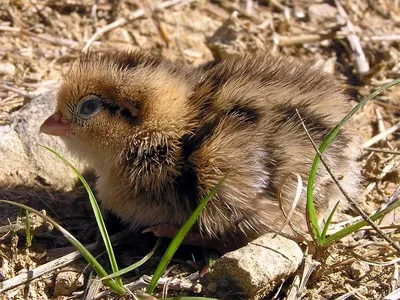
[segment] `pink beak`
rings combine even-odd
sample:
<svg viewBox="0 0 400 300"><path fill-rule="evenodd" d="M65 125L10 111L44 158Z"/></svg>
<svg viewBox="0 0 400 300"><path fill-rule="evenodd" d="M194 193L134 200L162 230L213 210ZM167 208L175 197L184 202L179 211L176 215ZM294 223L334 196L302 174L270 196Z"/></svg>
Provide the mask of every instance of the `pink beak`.
<svg viewBox="0 0 400 300"><path fill-rule="evenodd" d="M39 132L47 134L57 136L66 136L69 131L71 131L71 125L67 123L63 123L61 120L62 115L60 111L58 111L52 115L48 118L45 121L41 126Z"/></svg>

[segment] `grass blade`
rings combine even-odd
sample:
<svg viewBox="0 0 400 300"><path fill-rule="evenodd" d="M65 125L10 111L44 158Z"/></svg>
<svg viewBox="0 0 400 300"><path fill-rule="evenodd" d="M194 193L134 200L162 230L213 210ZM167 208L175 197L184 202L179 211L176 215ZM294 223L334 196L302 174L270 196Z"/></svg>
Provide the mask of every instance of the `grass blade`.
<svg viewBox="0 0 400 300"><path fill-rule="evenodd" d="M324 226L321 236L321 242L324 243L326 236L328 230L333 217L337 209L340 202L338 201L331 212Z"/></svg>
<svg viewBox="0 0 400 300"><path fill-rule="evenodd" d="M180 229L169 245L157 268L147 289L147 294L152 294L155 288L158 281L164 272L167 266L181 243L186 235L189 231L208 202L213 196L226 178L226 175L210 192L200 203L196 209L193 212L189 218L185 223Z"/></svg>
<svg viewBox="0 0 400 300"><path fill-rule="evenodd" d="M328 134L322 142L319 148L319 153L322 154L326 149L331 142L332 142L339 132L341 127L361 108L369 101L384 91L397 84L400 83L400 77L383 86L365 98L352 109ZM315 208L313 202L313 190L315 182L315 179L320 161L318 152L315 156L310 172L308 180L307 193L307 211L317 241L322 245L320 230L317 218L315 212Z"/></svg>
<svg viewBox="0 0 400 300"><path fill-rule="evenodd" d="M325 240L323 245L327 246L340 239L354 232L367 225L369 224L364 220L362 220L339 231L335 233L330 236ZM398 200L386 208L370 216L371 221L375 221L383 217L390 212L400 206L400 200Z"/></svg>
<svg viewBox="0 0 400 300"><path fill-rule="evenodd" d="M125 268L120 270L117 272L101 278L101 280L105 280L110 279L115 277L120 276L133 270L139 267L149 260L159 247L161 243L161 239L159 238L156 243L156 244L153 248L147 255L137 262Z"/></svg>
<svg viewBox="0 0 400 300"><path fill-rule="evenodd" d="M101 265L99 263L83 245L70 233L64 228L48 216L47 216L36 210L32 208L22 204L10 201L4 200L0 200L0 203L5 203L19 207L28 211L34 213L53 225L57 229L62 233L65 237L82 255L92 267L95 271L100 277L104 277L108 275ZM126 294L124 288L118 285L114 280L110 279L105 281L106 286L107 285L117 293L122 295Z"/></svg>
<svg viewBox="0 0 400 300"><path fill-rule="evenodd" d="M89 185L83 176L79 173L77 169L62 156L52 149L45 146L43 146L44 148L52 153L61 159L65 164L69 166L82 183L87 191L90 201L95 217L99 230L103 239L113 272L114 273L118 272L119 270L116 260L111 242L103 219L101 213L99 206L91 189ZM119 277L115 279L118 284L122 287L122 281Z"/></svg>

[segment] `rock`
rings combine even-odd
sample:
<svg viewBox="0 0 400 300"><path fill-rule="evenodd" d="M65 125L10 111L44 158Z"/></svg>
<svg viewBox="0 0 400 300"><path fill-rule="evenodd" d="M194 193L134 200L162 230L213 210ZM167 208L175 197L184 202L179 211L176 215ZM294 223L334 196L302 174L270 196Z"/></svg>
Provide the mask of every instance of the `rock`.
<svg viewBox="0 0 400 300"><path fill-rule="evenodd" d="M2 167L0 170L0 187L25 187L40 188L51 187L56 190L63 191L68 191L72 190L78 180L70 169L56 156L39 145L43 145L52 148L65 157L80 171L85 171L85 165L71 158L60 138L54 137L39 133L39 128L43 121L55 111L55 91L43 94L32 100L19 110L11 115L11 125L0 126L0 164Z"/></svg>
<svg viewBox="0 0 400 300"><path fill-rule="evenodd" d="M327 3L323 3L319 4L314 4L309 6L308 10L309 18L313 21L320 23L320 22L329 21L335 21L336 17L338 13L337 9L333 6L332 6Z"/></svg>
<svg viewBox="0 0 400 300"><path fill-rule="evenodd" d="M57 276L55 280L54 291L54 296L69 296L79 288L83 286L84 282L84 277L82 273L71 271L61 271Z"/></svg>
<svg viewBox="0 0 400 300"><path fill-rule="evenodd" d="M10 63L0 63L0 75L9 75L11 76L15 75L16 69L14 65Z"/></svg>
<svg viewBox="0 0 400 300"><path fill-rule="evenodd" d="M121 27L117 27L119 28L116 28L110 32L109 33L109 41L115 43L124 43L129 44L131 45L133 43L132 39L129 34L127 30Z"/></svg>
<svg viewBox="0 0 400 300"><path fill-rule="evenodd" d="M303 253L297 243L279 235L275 239L273 233L269 233L250 243L244 247L224 255L216 261L214 266L208 278L210 282L216 282L219 288L224 289L227 285L232 289L233 284L246 294L249 299L260 299L264 297L282 282L281 280L290 276L298 269L303 257Z"/></svg>
<svg viewBox="0 0 400 300"><path fill-rule="evenodd" d="M348 269L350 278L351 278L354 280L359 280L366 276L370 271L370 267L366 262L358 261L353 262Z"/></svg>

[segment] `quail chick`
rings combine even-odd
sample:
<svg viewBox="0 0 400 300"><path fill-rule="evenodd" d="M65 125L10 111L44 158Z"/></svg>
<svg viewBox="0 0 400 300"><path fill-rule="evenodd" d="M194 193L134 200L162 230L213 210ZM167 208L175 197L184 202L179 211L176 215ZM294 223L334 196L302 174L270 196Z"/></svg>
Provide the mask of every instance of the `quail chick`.
<svg viewBox="0 0 400 300"><path fill-rule="evenodd" d="M63 81L57 95L57 111L42 124L41 132L61 137L73 153L88 162L98 174L96 189L103 207L113 212L134 229L147 227L157 235L172 236L206 195L226 175L226 179L200 216L192 232L192 243L229 250L239 247L268 231L280 231L285 221L285 215L291 210L298 182L293 174L299 174L306 183L315 152L295 110L300 114L311 136L317 145L351 108L349 97L335 80L313 64L267 51L237 56L203 67L189 69L160 56L141 52L110 52L101 54L89 53L82 56L74 65ZM356 197L358 189L359 170L356 161L359 154L359 139L351 123L344 127L325 153L325 159L350 196ZM322 219L328 208L343 198L324 168L319 169L314 192L317 215ZM306 231L305 186L290 225L283 229L282 233L298 238Z"/></svg>

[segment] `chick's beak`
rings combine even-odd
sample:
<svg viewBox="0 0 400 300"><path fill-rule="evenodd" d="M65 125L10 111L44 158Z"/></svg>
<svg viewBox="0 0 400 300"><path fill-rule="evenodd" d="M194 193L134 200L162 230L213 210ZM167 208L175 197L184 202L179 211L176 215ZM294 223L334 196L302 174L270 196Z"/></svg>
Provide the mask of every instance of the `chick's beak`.
<svg viewBox="0 0 400 300"><path fill-rule="evenodd" d="M71 125L68 123L63 123L61 120L62 115L60 111L58 111L52 115L44 121L44 122L41 126L39 132L47 134L57 136L66 136L67 134L71 129Z"/></svg>

